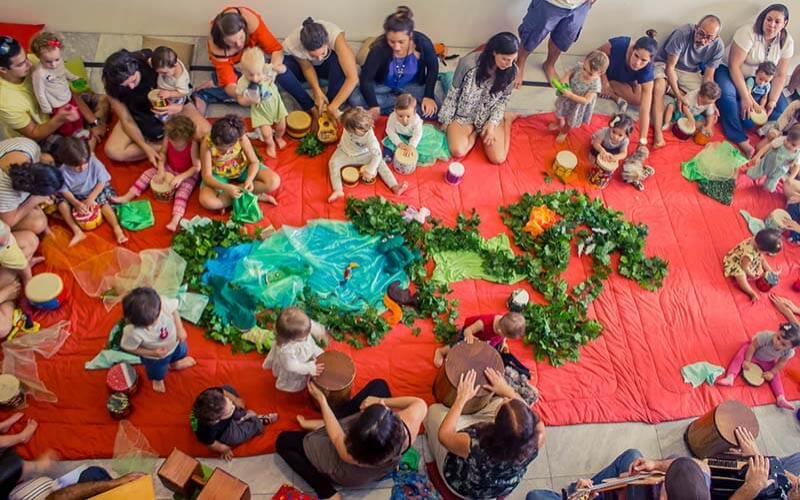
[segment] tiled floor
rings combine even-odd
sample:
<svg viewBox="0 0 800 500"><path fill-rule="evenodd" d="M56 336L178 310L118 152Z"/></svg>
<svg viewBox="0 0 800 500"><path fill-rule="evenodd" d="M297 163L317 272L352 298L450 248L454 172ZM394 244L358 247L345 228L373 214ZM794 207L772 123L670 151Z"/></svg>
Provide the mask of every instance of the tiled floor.
<svg viewBox="0 0 800 500"><path fill-rule="evenodd" d="M674 454L689 454L682 437L690 419L654 425L634 423L594 424L548 428L546 444L536 461L532 463L523 482L509 498L513 500L524 498L526 492L534 488L561 488L577 478L590 475L608 463L618 454L628 448L637 448L647 456L658 457ZM267 500L285 483L291 483L301 488L309 488L276 454L252 457L235 458L230 464L218 460L202 459L209 465L222 467L249 484L256 500ZM797 421L792 413L773 406L755 408L761 427L758 443L765 454L783 456L800 450L800 435ZM68 55L78 55L88 61L101 61L112 51L122 47L137 49L141 44L141 37L98 34L70 34L65 34ZM523 115L552 111L554 94L552 89L532 86L525 86L513 94L509 109ZM386 499L390 496L391 481L384 481L364 489L346 490L343 495L348 499ZM529 60L525 75L529 81L544 82L544 76L539 66L543 56L534 54ZM193 65L207 65L205 58L205 44L197 43ZM601 100L596 109L599 113L609 114L616 109L611 102ZM562 69L578 61L579 56L563 56L558 65ZM91 69L91 80L96 89L100 89L99 70ZM197 84L208 79L208 73L196 72L193 77ZM425 455L427 446L422 437L414 445ZM65 471L75 466L75 462L59 464ZM452 48L453 53L466 54L470 49ZM110 466L110 460L94 460L89 462ZM167 491L159 485L159 497L168 497ZM449 61L447 69L454 69L457 61ZM220 114L225 110L212 108L211 114ZM200 39L188 39L196 43Z"/></svg>

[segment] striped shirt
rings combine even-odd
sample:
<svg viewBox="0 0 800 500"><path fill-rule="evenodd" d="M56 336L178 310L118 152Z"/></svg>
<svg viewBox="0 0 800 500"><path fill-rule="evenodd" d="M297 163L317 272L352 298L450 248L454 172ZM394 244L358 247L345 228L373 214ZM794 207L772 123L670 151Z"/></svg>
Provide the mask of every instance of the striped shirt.
<svg viewBox="0 0 800 500"><path fill-rule="evenodd" d="M46 477L41 477L39 478L33 479L20 484L11 491L8 498L11 500L44 500L53 490L56 485L56 481Z"/></svg>
<svg viewBox="0 0 800 500"><path fill-rule="evenodd" d="M7 213L16 210L30 195L27 193L14 190L11 179L4 169L0 169L0 213ZM33 140L23 137L18 137L0 141L0 158L11 152L20 152L26 154L32 162L39 161L41 153L39 145Z"/></svg>

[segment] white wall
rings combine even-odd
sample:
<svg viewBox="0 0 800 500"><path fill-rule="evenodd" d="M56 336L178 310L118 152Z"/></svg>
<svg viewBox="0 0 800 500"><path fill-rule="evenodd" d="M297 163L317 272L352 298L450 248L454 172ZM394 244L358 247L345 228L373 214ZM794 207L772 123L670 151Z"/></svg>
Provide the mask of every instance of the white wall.
<svg viewBox="0 0 800 500"><path fill-rule="evenodd" d="M407 3L414 11L418 29L428 34L435 41L442 41L452 46L471 46L479 43L495 32L506 30L515 32L530 0L366 0L243 0L241 4L250 6L261 12L275 36L282 37L309 15L335 22L345 29L349 40L360 40L379 31L383 20L400 3ZM44 23L53 30L110 33L129 33L163 35L207 35L208 22L221 7L236 4L235 0L212 1L206 0L0 0L0 21L11 22ZM724 24L723 37L727 41L735 27L751 21L760 9L772 2L765 0L597 0L574 52L583 53L599 45L610 36L621 34L637 36L652 26L664 36L676 25L694 21L706 13L713 13L722 18ZM783 0L797 18L790 23L792 35L800 42L800 3L796 0Z"/></svg>

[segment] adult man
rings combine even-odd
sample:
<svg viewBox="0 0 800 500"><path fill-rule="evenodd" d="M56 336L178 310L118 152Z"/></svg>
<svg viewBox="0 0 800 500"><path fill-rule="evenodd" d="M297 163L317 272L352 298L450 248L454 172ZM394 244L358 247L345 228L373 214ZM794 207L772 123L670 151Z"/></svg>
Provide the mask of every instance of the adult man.
<svg viewBox="0 0 800 500"><path fill-rule="evenodd" d="M521 85L527 58L549 34L547 57L543 65L543 69L548 82L556 76L555 63L562 52L566 52L577 39L580 33L589 11L596 0L532 0L518 30L521 41L517 64L519 69L515 83L517 88Z"/></svg>
<svg viewBox="0 0 800 500"><path fill-rule="evenodd" d="M58 110L52 117L48 117L41 112L33 90L30 74L33 64L18 41L8 36L0 36L0 134L4 137L13 137L24 136L41 143L54 134L64 123L78 119L80 115L79 107L67 106ZM99 138L107 131L104 122L108 109L107 102L104 97L99 100L95 123L91 124L91 133ZM87 106L79 97L79 106Z"/></svg>
<svg viewBox="0 0 800 500"><path fill-rule="evenodd" d="M654 147L660 147L665 145L662 128L664 121L664 97L667 91L679 101L683 98L684 93L698 89L704 82L713 82L716 68L721 64L725 47L719 36L722 21L716 16L707 14L695 25L688 24L675 29L661 46L656 57L653 102Z"/></svg>

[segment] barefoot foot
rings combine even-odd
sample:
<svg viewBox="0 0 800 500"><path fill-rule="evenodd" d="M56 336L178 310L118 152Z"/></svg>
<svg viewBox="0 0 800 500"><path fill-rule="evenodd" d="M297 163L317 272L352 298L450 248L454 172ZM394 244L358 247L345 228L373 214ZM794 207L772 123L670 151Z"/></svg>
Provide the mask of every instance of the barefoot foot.
<svg viewBox="0 0 800 500"><path fill-rule="evenodd" d="M118 227L113 230L118 244L123 244L127 242L128 241L128 237L127 236L124 232L121 227Z"/></svg>
<svg viewBox="0 0 800 500"><path fill-rule="evenodd" d="M186 369L195 366L197 363L196 359L190 356L187 356L175 362L170 365L170 369L177 371Z"/></svg>
<svg viewBox="0 0 800 500"><path fill-rule="evenodd" d="M748 142L750 141L743 141L738 144L738 146L743 154L748 158L752 158L753 154L754 156L755 151L754 147Z"/></svg>
<svg viewBox="0 0 800 500"><path fill-rule="evenodd" d="M266 146L265 151L267 156L272 158L276 158L277 156L277 152L275 143L273 141L273 143Z"/></svg>
<svg viewBox="0 0 800 500"><path fill-rule="evenodd" d="M403 182L400 184L398 184L392 187L392 192L396 195L400 195L404 193L408 188L409 186L407 182Z"/></svg>
<svg viewBox="0 0 800 500"><path fill-rule="evenodd" d="M124 195L120 196L113 196L109 197L109 201L114 204L123 204L128 202L134 199L135 195L129 192Z"/></svg>
<svg viewBox="0 0 800 500"><path fill-rule="evenodd" d="M776 401L777 406L784 409L794 410L794 405L790 402L787 400L785 396L779 396Z"/></svg>
<svg viewBox="0 0 800 500"><path fill-rule="evenodd" d="M444 361L444 355L441 349L439 348L435 349L434 360L433 362L436 368L439 368L443 365Z"/></svg>
<svg viewBox="0 0 800 500"><path fill-rule="evenodd" d="M69 247L75 246L77 244L83 240L86 236L84 232L80 230L76 231L78 232L75 232L73 237L70 241L69 243Z"/></svg>
<svg viewBox="0 0 800 500"><path fill-rule="evenodd" d="M550 82L553 78L557 77L557 75L554 63L552 64L546 62L542 64L542 68L545 74L546 78L546 82Z"/></svg>
<svg viewBox="0 0 800 500"><path fill-rule="evenodd" d="M182 218L182 217L178 216L174 216L167 225L166 227L169 231L174 232L176 232Z"/></svg>
<svg viewBox="0 0 800 500"><path fill-rule="evenodd" d="M273 196L266 193L261 193L263 194L258 195L258 201L267 203L273 205L278 205L277 201Z"/></svg>
<svg viewBox="0 0 800 500"><path fill-rule="evenodd" d="M164 381L162 380L153 380L152 383L153 390L158 393L165 393L166 390Z"/></svg>
<svg viewBox="0 0 800 500"><path fill-rule="evenodd" d="M287 144L287 141L282 137L275 137L275 139L274 139L278 149L281 150L285 148Z"/></svg>
<svg viewBox="0 0 800 500"><path fill-rule="evenodd" d="M329 197L327 201L331 203L344 196L344 193L341 191L334 191Z"/></svg>
<svg viewBox="0 0 800 500"><path fill-rule="evenodd" d="M734 381L734 377L729 375L721 379L717 380L716 385L727 386L732 386Z"/></svg>

